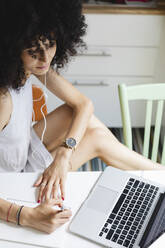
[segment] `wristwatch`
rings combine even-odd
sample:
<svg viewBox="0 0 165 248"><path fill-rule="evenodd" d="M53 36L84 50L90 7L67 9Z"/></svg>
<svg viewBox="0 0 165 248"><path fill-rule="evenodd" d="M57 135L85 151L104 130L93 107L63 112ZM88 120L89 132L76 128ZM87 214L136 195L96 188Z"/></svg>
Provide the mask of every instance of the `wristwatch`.
<svg viewBox="0 0 165 248"><path fill-rule="evenodd" d="M64 142L62 143L62 147L63 146L70 149L75 150L75 148L77 144L77 143L75 139L71 137L72 138L66 138Z"/></svg>

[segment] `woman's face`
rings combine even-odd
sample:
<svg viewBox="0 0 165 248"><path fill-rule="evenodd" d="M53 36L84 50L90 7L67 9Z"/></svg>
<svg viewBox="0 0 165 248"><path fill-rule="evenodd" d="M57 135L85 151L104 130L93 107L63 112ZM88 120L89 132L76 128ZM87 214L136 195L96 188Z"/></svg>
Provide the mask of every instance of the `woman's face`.
<svg viewBox="0 0 165 248"><path fill-rule="evenodd" d="M50 46L49 41L50 40L46 40L43 44L43 42L39 40L38 42L39 44L39 48L35 47L29 48L22 51L21 58L22 60L24 65L25 73L28 76L32 75L30 74L42 75L44 74L49 70L50 66L52 60L55 55L56 51L56 42L52 45L54 46Z"/></svg>

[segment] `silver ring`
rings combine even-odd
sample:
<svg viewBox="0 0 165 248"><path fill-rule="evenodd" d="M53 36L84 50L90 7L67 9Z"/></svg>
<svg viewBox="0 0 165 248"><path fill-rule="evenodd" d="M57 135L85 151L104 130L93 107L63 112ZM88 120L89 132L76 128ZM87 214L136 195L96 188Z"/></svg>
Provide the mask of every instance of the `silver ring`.
<svg viewBox="0 0 165 248"><path fill-rule="evenodd" d="M46 186L47 184L45 183L41 183L40 187L41 186Z"/></svg>

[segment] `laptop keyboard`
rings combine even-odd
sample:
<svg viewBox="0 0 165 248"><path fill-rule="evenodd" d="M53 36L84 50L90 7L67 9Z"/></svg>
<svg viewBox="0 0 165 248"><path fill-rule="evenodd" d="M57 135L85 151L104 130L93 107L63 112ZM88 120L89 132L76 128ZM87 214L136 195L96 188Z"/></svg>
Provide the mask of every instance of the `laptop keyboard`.
<svg viewBox="0 0 165 248"><path fill-rule="evenodd" d="M112 241L125 247L132 248L141 229L147 215L151 207L159 188L147 183L131 178L130 178L128 182L116 204L106 222L98 235Z"/></svg>

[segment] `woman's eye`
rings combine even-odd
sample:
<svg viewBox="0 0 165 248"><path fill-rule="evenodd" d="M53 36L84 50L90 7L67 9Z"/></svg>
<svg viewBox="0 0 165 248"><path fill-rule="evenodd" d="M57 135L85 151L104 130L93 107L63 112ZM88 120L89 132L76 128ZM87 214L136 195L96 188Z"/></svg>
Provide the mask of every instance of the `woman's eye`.
<svg viewBox="0 0 165 248"><path fill-rule="evenodd" d="M35 55L31 55L32 58L36 59L38 57Z"/></svg>
<svg viewBox="0 0 165 248"><path fill-rule="evenodd" d="M45 47L47 50L51 48L56 44L54 43L48 43L50 44L46 44Z"/></svg>
<svg viewBox="0 0 165 248"><path fill-rule="evenodd" d="M33 58L36 59L37 57L34 53L34 51L30 50L28 50L28 54Z"/></svg>
<svg viewBox="0 0 165 248"><path fill-rule="evenodd" d="M56 45L56 41L50 41L49 48L50 48Z"/></svg>

